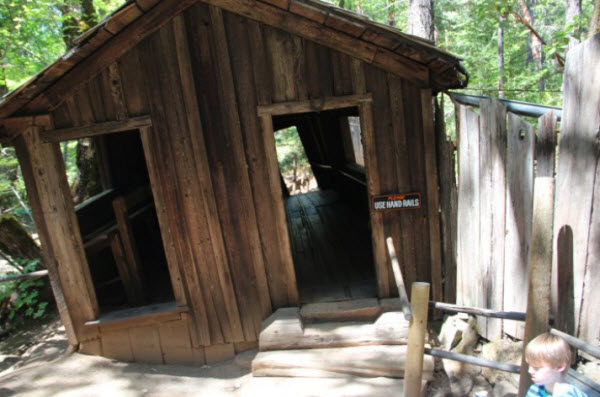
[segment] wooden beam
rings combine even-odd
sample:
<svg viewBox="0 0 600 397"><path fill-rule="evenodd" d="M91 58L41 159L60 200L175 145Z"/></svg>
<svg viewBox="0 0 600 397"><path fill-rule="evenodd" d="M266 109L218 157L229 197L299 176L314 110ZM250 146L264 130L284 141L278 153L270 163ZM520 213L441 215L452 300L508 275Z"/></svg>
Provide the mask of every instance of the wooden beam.
<svg viewBox="0 0 600 397"><path fill-rule="evenodd" d="M421 91L421 101L423 124L423 137L425 149L425 163L427 194L427 214L429 230L432 292L433 300L438 301L443 300L442 269L440 222L439 199L439 181L436 154L435 131L433 109L432 94L431 89L425 89Z"/></svg>
<svg viewBox="0 0 600 397"><path fill-rule="evenodd" d="M288 12L288 11L257 1L241 2L237 0L205 0L204 2L275 27L336 50L410 80L414 80L417 85L429 86L429 71L427 67L419 63L399 55L391 51L381 48L319 23Z"/></svg>
<svg viewBox="0 0 600 397"><path fill-rule="evenodd" d="M373 107L371 102L364 102L359 107L360 128L363 140L365 167L365 173L367 184L367 189L369 204L369 208L373 208L373 197L381 193L381 186L378 168L375 140L375 136L373 116ZM385 235L382 214L370 211L371 235L373 247L373 255L377 279L378 291L378 297L383 298L390 297L389 281L387 275L387 256L385 244ZM351 62L351 72L353 93L361 94L366 94L366 83L363 63L358 60L354 59Z"/></svg>
<svg viewBox="0 0 600 397"><path fill-rule="evenodd" d="M27 129L18 137L15 145L26 182L29 198L35 198L31 202L44 250L44 258L62 319L65 324L70 344L76 344L93 336L83 330L83 323L95 318L99 311L80 232L70 193L61 153L58 144L42 144L40 136L41 127L34 126Z"/></svg>
<svg viewBox="0 0 600 397"><path fill-rule="evenodd" d="M35 97L30 103L25 106L24 112L30 112L40 109L53 110L77 88L91 79L115 61L136 44L157 30L186 8L194 4L198 0L165 0L160 2L144 15L140 17L99 48L91 55L83 60L49 88ZM0 117L10 114L17 109L8 109L0 114Z"/></svg>
<svg viewBox="0 0 600 397"><path fill-rule="evenodd" d="M69 128L43 131L40 135L43 143L58 142L111 133L138 129L151 126L152 122L150 116L142 116L128 119L87 125Z"/></svg>
<svg viewBox="0 0 600 397"><path fill-rule="evenodd" d="M51 128L52 124L52 119L50 115L37 115L33 116L11 117L0 120L0 137L8 143L27 128L31 126L38 126L47 129Z"/></svg>
<svg viewBox="0 0 600 397"><path fill-rule="evenodd" d="M295 114L300 113L313 112L350 107L372 102L372 95L368 93L366 94L350 95L346 96L328 97L317 99L312 99L305 101L281 102L268 105L264 105L258 106L258 116L272 115Z"/></svg>

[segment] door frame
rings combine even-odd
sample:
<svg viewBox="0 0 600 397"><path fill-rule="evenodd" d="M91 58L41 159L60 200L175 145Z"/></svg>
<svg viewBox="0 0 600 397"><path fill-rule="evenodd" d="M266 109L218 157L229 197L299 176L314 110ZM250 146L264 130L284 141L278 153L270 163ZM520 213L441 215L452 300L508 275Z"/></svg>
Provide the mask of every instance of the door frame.
<svg viewBox="0 0 600 397"><path fill-rule="evenodd" d="M358 107L365 160L365 170L369 208L372 208L372 199L379 186L373 140L374 127L373 123L372 106L373 98L371 93L353 95L317 98L303 101L291 101L257 106L257 114L261 122L270 173L271 188L283 198L283 194L279 178L279 167L277 159L272 116L314 112L352 107ZM382 219L371 211L369 211L374 264L377 281L378 297L387 290L387 273L385 267L387 263L384 239L384 231ZM276 207L281 250L286 262L284 266L288 275L289 287L294 289L295 302L299 303L299 295L290 243L285 211L282 199L275 203Z"/></svg>

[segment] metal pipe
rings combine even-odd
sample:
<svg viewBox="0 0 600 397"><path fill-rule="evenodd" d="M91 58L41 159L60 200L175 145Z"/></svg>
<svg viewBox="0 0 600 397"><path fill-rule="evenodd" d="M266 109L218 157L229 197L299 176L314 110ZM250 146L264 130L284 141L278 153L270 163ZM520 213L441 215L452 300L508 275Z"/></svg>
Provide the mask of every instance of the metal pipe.
<svg viewBox="0 0 600 397"><path fill-rule="evenodd" d="M507 109L513 113L525 116L538 118L553 110L559 122L562 116L562 108L512 100L502 99L498 99L507 106ZM471 95L448 92L448 94L453 101L466 105L479 107L481 100L491 98L485 96Z"/></svg>
<svg viewBox="0 0 600 397"><path fill-rule="evenodd" d="M552 328L550 330L551 334L561 337L568 343L572 346L589 354L597 358L600 358L600 348L591 345L577 338L556 329Z"/></svg>
<svg viewBox="0 0 600 397"><path fill-rule="evenodd" d="M438 357L466 363L495 369L518 374L520 371L520 366L518 365L501 363L467 355L456 353L438 349L425 348L425 353L434 357Z"/></svg>

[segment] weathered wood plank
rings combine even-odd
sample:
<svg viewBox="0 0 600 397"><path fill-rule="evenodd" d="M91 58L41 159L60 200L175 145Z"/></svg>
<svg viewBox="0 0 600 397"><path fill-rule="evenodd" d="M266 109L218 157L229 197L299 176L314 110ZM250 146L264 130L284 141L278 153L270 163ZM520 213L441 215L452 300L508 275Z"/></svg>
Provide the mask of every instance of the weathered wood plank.
<svg viewBox="0 0 600 397"><path fill-rule="evenodd" d="M156 326L147 326L145 327L134 327L129 330L131 347L134 361L155 364L163 364L163 357L160 343L158 327Z"/></svg>
<svg viewBox="0 0 600 397"><path fill-rule="evenodd" d="M480 118L479 165L480 245L480 254L478 266L484 301L480 302L480 306L502 311L504 286L505 231L506 219L507 158L517 161L507 156L506 129L506 108L499 100L491 99L485 99L480 103L481 114ZM502 322L498 320L491 320L478 318L478 324L483 336L490 340L500 338L502 334Z"/></svg>
<svg viewBox="0 0 600 397"><path fill-rule="evenodd" d="M507 154L506 179L506 217L505 258L504 281L505 285L504 298L504 311L526 311L527 276L528 272L527 268L530 246L533 199L534 148L535 140L534 127L530 124L523 121L516 115L508 113L507 140ZM515 337L523 338L523 324L505 322L505 332Z"/></svg>
<svg viewBox="0 0 600 397"><path fill-rule="evenodd" d="M552 111L539 118L538 123L538 132L535 145L536 151L536 177L554 177L555 173L555 164L557 135L556 131L557 125L557 118L553 111Z"/></svg>
<svg viewBox="0 0 600 397"><path fill-rule="evenodd" d="M176 50L171 44L175 41L172 23L159 32L160 41L156 52L164 55L165 60L159 73L162 85L160 87L163 106L167 106L165 114L167 118L165 128L169 133L168 145L174 160L173 166L178 183L176 192L185 221L177 220L180 228L182 241L191 258L191 262L183 262L188 268L188 288L194 288L203 296L211 337L211 343L221 343L232 337L228 316L222 309L225 305L223 301L223 293L218 290L219 283L212 253L211 237L208 233L202 199L203 195L200 190L193 154L191 150L193 138L188 129L187 112L184 112L185 107L170 107L166 104L176 103L185 104ZM167 143L162 138L162 144Z"/></svg>
<svg viewBox="0 0 600 397"><path fill-rule="evenodd" d="M172 81L177 75L170 75L162 69L168 66L151 61L158 55L164 60L173 59L173 53L162 54L166 51L171 52L172 48L160 42L172 42L172 38L161 39L160 35L154 35L153 40L145 41L145 47L141 53L141 62L149 65L143 69L147 79L158 83L146 86L148 100L153 118L156 122L153 127L142 130L142 141L148 164L148 169L151 176L155 175L157 179L153 184L153 191L159 185L164 196L156 199L157 207L164 206L169 227L165 231L170 230L173 235L173 241L177 254L177 263L182 274L186 293L189 294L186 300L191 310L192 320L189 325L196 328L196 332L192 332L192 340L195 347L199 344L207 345L211 343L213 337L219 338L220 331L214 329L215 321L209 321L215 317L210 315L210 301L206 303L197 272L192 252L187 235L186 223L181 221L181 215L184 210L181 200L177 170L177 163L174 151L171 147L172 141L168 136L171 131L179 133L178 127L184 129L180 114L172 115L169 111L172 107L164 104L163 93L168 96L177 94L173 87L181 86ZM176 100L167 98L169 104L182 102L180 98ZM161 91L161 85L169 87ZM169 31L163 31L164 36Z"/></svg>
<svg viewBox="0 0 600 397"><path fill-rule="evenodd" d="M576 336L590 344L597 344L600 337L600 318L599 314L600 290L595 284L600 276L599 220L598 209L600 204L599 179L600 144L598 140L598 127L600 123L600 115L597 110L600 103L600 81L598 69L598 59L600 55L600 35L597 34L569 52L564 77L564 107L559 145L559 155L556 184L556 200L557 204L554 227L556 232L566 225L572 229L573 241L573 253L574 319Z"/></svg>
<svg viewBox="0 0 600 397"><path fill-rule="evenodd" d="M357 94L353 95L330 97L316 98L305 101L298 101L282 102L258 106L258 116L271 115L295 114L297 113L314 112L357 106L364 103L368 103L373 101L372 94Z"/></svg>
<svg viewBox="0 0 600 397"><path fill-rule="evenodd" d="M406 358L406 346L361 346L357 347L316 349L293 350L266 352L260 352L253 361L252 370L254 376L302 376L315 377L358 376L375 377L379 376L396 377L403 377L407 363ZM423 379L431 379L433 375L434 360L428 356L424 358Z"/></svg>
<svg viewBox="0 0 600 397"><path fill-rule="evenodd" d="M138 305L144 301L141 287L141 283L139 278L139 274L133 274L132 270L128 264L121 239L118 233L114 233L108 237L108 240L118 273L126 295L128 303Z"/></svg>
<svg viewBox="0 0 600 397"><path fill-rule="evenodd" d="M530 247L531 253L528 258L528 279L526 317L523 342L524 346L537 336L548 331L550 323L551 299L551 277L553 242L552 226L554 211L554 177L535 177L534 190ZM523 354L521 365L519 388L519 394L525 394L532 383L528 371L528 364Z"/></svg>
<svg viewBox="0 0 600 397"><path fill-rule="evenodd" d="M128 216L128 208L124 197L115 198L112 203L118 230L119 241L125 256L127 268L128 280L123 280L125 289L130 291L129 293L133 304L141 304L144 300L145 282L143 276L142 265L134 235L132 226Z"/></svg>
<svg viewBox="0 0 600 397"><path fill-rule="evenodd" d="M359 113L365 158L365 163L369 208L372 208L373 197L381 192L375 138L373 114L373 108L371 103L365 103L359 106ZM388 263L385 245L385 232L381 213L375 213L371 212L370 220L371 224L371 235L373 247L373 254L377 278L378 294L379 298L385 298L390 296L389 282L387 268ZM367 88L363 63L357 60L352 60L351 69L353 90L355 94L366 94Z"/></svg>
<svg viewBox="0 0 600 397"><path fill-rule="evenodd" d="M238 102L240 110L240 118L245 144L245 150L261 241L270 297L274 307L290 306L288 291L296 288L293 278L294 270L287 233L281 236L280 229L285 227L285 219L281 189L272 128L268 129L270 118L264 121L261 129L261 122L256 114L257 101L255 93L258 89L250 63L245 60L250 58L250 46L244 18L228 13L227 22L233 75L237 88ZM272 145L266 146L273 141Z"/></svg>
<svg viewBox="0 0 600 397"><path fill-rule="evenodd" d="M396 171L396 182L395 193L412 191L412 187L410 177L411 167L408 154L409 148L404 110L404 84L403 80L396 76L388 73L389 97L390 114L392 121L392 133L390 137L390 143L393 148L392 152L393 158L393 166ZM411 232L413 219L412 214L403 214L400 218L395 226L392 230L398 251L398 256L406 285L409 286L416 280L417 271L416 270L417 263L415 249L415 233ZM408 287L407 294L411 291Z"/></svg>
<svg viewBox="0 0 600 397"><path fill-rule="evenodd" d="M19 161L29 200L29 205L31 206L39 237L41 241L42 252L52 290L60 316L62 322L65 328L65 332L70 345L75 347L80 341L76 332L71 312L68 305L63 289L57 267L56 257L51 246L49 233L51 232L47 224L47 220L43 214L42 209L39 189L37 185L34 164L30 161L27 146L22 139L17 139L15 143L15 151Z"/></svg>
<svg viewBox="0 0 600 397"><path fill-rule="evenodd" d="M426 192L427 187L425 175L425 150L423 136L423 114L420 100L416 101L412 98L420 98L420 88L407 81L403 86L403 97L407 147L407 159L408 163L407 168L404 172L408 172L409 179L412 192ZM421 195L421 208L411 211L404 211L402 215L410 218L410 229L403 232L414 233L415 265L415 281L431 281L431 275L429 239L429 227L426 214L428 206L428 196Z"/></svg>
<svg viewBox="0 0 600 397"><path fill-rule="evenodd" d="M129 362L134 361L134 358L130 341L129 329L123 329L121 330L106 332L102 332L101 336L102 344L102 351L104 356L112 359Z"/></svg>
<svg viewBox="0 0 600 397"><path fill-rule="evenodd" d="M439 206L439 181L436 157L435 132L432 94L430 89L421 90L421 103L423 119L423 135L425 150L425 164L427 195L427 214L429 230L430 246L431 276L431 282L432 296L435 301L443 300L441 244Z"/></svg>
<svg viewBox="0 0 600 397"><path fill-rule="evenodd" d="M273 99L275 102L294 101L298 99L298 88L296 84L299 74L299 69L303 55L301 39L299 37L265 25L263 29L265 49L270 65L273 93Z"/></svg>
<svg viewBox="0 0 600 397"><path fill-rule="evenodd" d="M171 321L160 324L158 328L161 349L165 364L192 365L203 365L204 361L199 362L194 355L192 349L188 326L183 319L178 321Z"/></svg>
<svg viewBox="0 0 600 397"><path fill-rule="evenodd" d="M229 234L229 239L237 241L234 249L228 249L231 256L230 264L237 268L234 275L237 293L242 295L245 306L241 313L245 317L244 329L247 341L255 340L260 328L260 321L271 313L271 304L268 292L268 284L261 250L257 223L247 168L237 100L233 83L231 64L222 12L218 7L209 6L210 18L212 29L216 56L215 61L222 111L224 117L225 129L221 135L220 139L228 143L228 150L221 151L221 155L225 155L230 158L229 162L230 168L224 171L232 173L229 177L238 182L235 188L235 193L240 198L231 204L238 219L234 221L230 219L228 223L237 232ZM233 188L228 186L230 194ZM232 226L239 222L239 227ZM237 234L237 239L232 237Z"/></svg>
<svg viewBox="0 0 600 397"><path fill-rule="evenodd" d="M205 145L203 137L203 133L189 52L185 22L181 15L174 19L173 26L183 95L186 111L192 151L190 158L194 160L200 191L194 194L202 194L204 207L202 209L205 215L199 219L199 223L208 225L208 233L201 236L201 241L209 241L212 246L206 246L204 258L206 262L207 274L203 277L210 277L210 284L218 283L221 289L222 298L216 297L218 307L225 308L226 319L222 319L225 335L228 340L244 340L240 319L240 315L225 251L221 226L218 219L218 215ZM208 256L208 255L212 255L214 260Z"/></svg>
<svg viewBox="0 0 600 397"><path fill-rule="evenodd" d="M456 274L457 270L456 266L457 244L456 228L457 210L457 187L455 174L456 164L454 156L455 150L454 144L449 138L446 133L444 119L444 111L443 107L444 101L442 96L441 102L436 107L436 138L438 173L440 180L440 205L441 209L440 213L442 242L442 252L444 283L444 302L456 302Z"/></svg>
<svg viewBox="0 0 600 397"><path fill-rule="evenodd" d="M471 110L465 106L457 106L457 114L459 118L459 128L457 128L458 150L458 243L457 280L457 303L461 305L474 306L481 306L483 299L479 299L474 293L477 289L471 288L474 282L478 283L474 269L478 269L479 247L479 160L479 116Z"/></svg>
<svg viewBox="0 0 600 397"><path fill-rule="evenodd" d="M151 116L141 116L124 120L112 121L101 123L96 123L69 128L42 131L41 136L44 143L54 142L58 142L105 134L142 128L147 127L152 125Z"/></svg>
<svg viewBox="0 0 600 397"><path fill-rule="evenodd" d="M57 264L58 274L62 288L77 338L81 340L86 339L86 334L83 328L83 322L94 319L98 313L97 301L88 266L68 184L60 150L58 144L42 144L39 127L31 127L19 136L20 160L26 162L31 165L31 178L29 182L34 184L27 189L35 188L34 198L38 196L43 223L47 228L47 232L42 233L42 238L48 238L44 243L50 246ZM53 259L47 258L51 263L55 263Z"/></svg>

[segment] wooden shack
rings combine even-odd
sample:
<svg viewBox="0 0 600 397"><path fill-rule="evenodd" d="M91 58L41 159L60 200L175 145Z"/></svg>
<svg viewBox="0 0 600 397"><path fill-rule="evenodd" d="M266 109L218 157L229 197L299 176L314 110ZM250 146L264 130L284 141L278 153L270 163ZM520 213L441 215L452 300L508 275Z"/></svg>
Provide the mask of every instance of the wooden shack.
<svg viewBox="0 0 600 397"><path fill-rule="evenodd" d="M434 297L441 301L442 283L434 125L431 96L442 90L465 86L467 77L458 59L427 42L326 3L312 0L131 0L76 41L77 46L0 102L0 137L3 144L16 147L60 313L71 344L86 353L127 360L173 363L212 363L256 345L262 321L278 308L311 302L397 295L384 238L393 237L406 281L431 281ZM88 138L98 150L101 193L75 207L61 154L61 142ZM319 191L289 197L278 166L274 131L295 125L319 186Z"/></svg>

